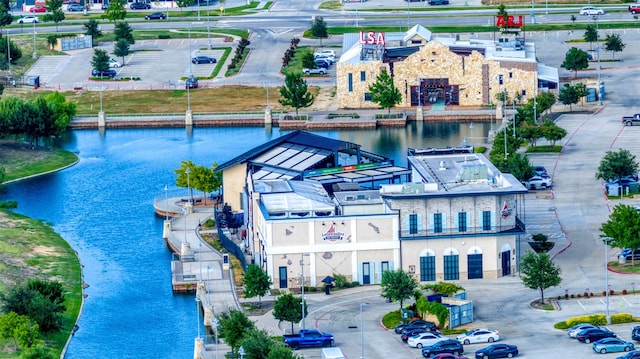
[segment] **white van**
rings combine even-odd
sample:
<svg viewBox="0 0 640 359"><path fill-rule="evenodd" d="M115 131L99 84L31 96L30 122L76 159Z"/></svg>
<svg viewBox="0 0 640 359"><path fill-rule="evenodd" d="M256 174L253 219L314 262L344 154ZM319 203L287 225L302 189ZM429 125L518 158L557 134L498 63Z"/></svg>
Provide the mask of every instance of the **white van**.
<svg viewBox="0 0 640 359"><path fill-rule="evenodd" d="M322 351L322 359L345 359L345 357L340 348L336 347L332 347L328 348L323 348Z"/></svg>
<svg viewBox="0 0 640 359"><path fill-rule="evenodd" d="M322 49L316 49L315 53L314 51L314 56L321 56L319 55L326 56L331 56L335 58L336 55L334 50Z"/></svg>

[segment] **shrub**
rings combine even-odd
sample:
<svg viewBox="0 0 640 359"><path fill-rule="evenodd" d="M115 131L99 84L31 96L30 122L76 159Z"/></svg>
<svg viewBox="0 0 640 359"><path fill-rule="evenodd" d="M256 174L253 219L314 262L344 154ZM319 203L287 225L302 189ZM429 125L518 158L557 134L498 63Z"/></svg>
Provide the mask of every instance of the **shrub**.
<svg viewBox="0 0 640 359"><path fill-rule="evenodd" d="M614 295L615 294L614 290L610 289L612 290L609 290L609 295Z"/></svg>
<svg viewBox="0 0 640 359"><path fill-rule="evenodd" d="M589 297L589 293L585 291L583 295L584 295L584 297L588 298Z"/></svg>
<svg viewBox="0 0 640 359"><path fill-rule="evenodd" d="M606 296L606 291L602 291L602 296Z"/></svg>
<svg viewBox="0 0 640 359"><path fill-rule="evenodd" d="M577 294L577 298L581 298L583 296L581 294Z"/></svg>
<svg viewBox="0 0 640 359"><path fill-rule="evenodd" d="M554 328L562 330L565 330L569 328L569 327L566 322L562 321L564 322L559 322L555 324L554 323Z"/></svg>
<svg viewBox="0 0 640 359"><path fill-rule="evenodd" d="M571 327L577 324L585 323L589 323L598 326L606 324L606 316L603 314L595 314L595 315L572 317L566 320L567 327Z"/></svg>
<svg viewBox="0 0 640 359"><path fill-rule="evenodd" d="M617 313L619 314L615 314L611 315L611 324L617 324L628 323L633 322L633 317L631 314L625 313Z"/></svg>
<svg viewBox="0 0 640 359"><path fill-rule="evenodd" d="M427 290L431 290L435 293L445 294L449 296L453 295L459 291L464 290L464 288L460 286L453 283L441 282L433 284L427 284L422 286L421 288Z"/></svg>
<svg viewBox="0 0 640 359"><path fill-rule="evenodd" d="M574 294L571 294L571 297L572 299L576 297L575 296Z"/></svg>
<svg viewBox="0 0 640 359"><path fill-rule="evenodd" d="M564 297L566 299L570 298L569 297L569 294L565 294Z"/></svg>
<svg viewBox="0 0 640 359"><path fill-rule="evenodd" d="M351 287L356 287L360 285L361 284L357 281L353 281L349 284L351 284Z"/></svg>
<svg viewBox="0 0 640 359"><path fill-rule="evenodd" d="M170 35L168 34L159 34L158 37L158 39L170 39Z"/></svg>
<svg viewBox="0 0 640 359"><path fill-rule="evenodd" d="M487 149L487 147L483 146L478 146L480 147L475 147L474 150L475 153L486 153Z"/></svg>
<svg viewBox="0 0 640 359"><path fill-rule="evenodd" d="M334 287L340 288L344 288L347 282L347 280L345 276L340 274L334 273L332 275L335 280L334 285Z"/></svg>
<svg viewBox="0 0 640 359"><path fill-rule="evenodd" d="M623 295L626 295L627 294L627 290L625 289L623 289L622 292Z"/></svg>
<svg viewBox="0 0 640 359"><path fill-rule="evenodd" d="M397 310L390 312L383 316L382 320L382 324L387 328L393 328L397 325L401 324L402 322L400 311L401 310Z"/></svg>

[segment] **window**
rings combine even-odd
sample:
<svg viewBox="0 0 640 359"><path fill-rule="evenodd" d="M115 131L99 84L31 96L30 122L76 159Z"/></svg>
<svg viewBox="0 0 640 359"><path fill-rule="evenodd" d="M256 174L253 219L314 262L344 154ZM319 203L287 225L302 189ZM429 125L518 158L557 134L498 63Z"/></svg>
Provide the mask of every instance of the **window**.
<svg viewBox="0 0 640 359"><path fill-rule="evenodd" d="M287 267L279 267L279 288L287 288Z"/></svg>
<svg viewBox="0 0 640 359"><path fill-rule="evenodd" d="M435 213L433 216L433 232L436 233L442 233L443 231L443 217L442 213Z"/></svg>
<svg viewBox="0 0 640 359"><path fill-rule="evenodd" d="M417 234L418 232L418 215L416 214L410 214L409 217L409 224L408 222L409 230L409 234Z"/></svg>
<svg viewBox="0 0 640 359"><path fill-rule="evenodd" d="M444 258L444 280L459 280L459 272L458 255L445 255Z"/></svg>
<svg viewBox="0 0 640 359"><path fill-rule="evenodd" d="M482 229L483 231L487 231L491 230L491 211L483 211L482 214Z"/></svg>
<svg viewBox="0 0 640 359"><path fill-rule="evenodd" d="M503 85L503 75L499 75L498 78L499 85Z"/></svg>
<svg viewBox="0 0 640 359"><path fill-rule="evenodd" d="M354 74L350 73L348 75L348 90L349 92L353 92L353 75Z"/></svg>
<svg viewBox="0 0 640 359"><path fill-rule="evenodd" d="M467 230L467 213L465 212L459 212L458 215L458 231L461 232L466 232Z"/></svg>
<svg viewBox="0 0 640 359"><path fill-rule="evenodd" d="M420 281L435 281L435 256L426 256L424 257L420 257Z"/></svg>
<svg viewBox="0 0 640 359"><path fill-rule="evenodd" d="M521 94L522 96L526 96L526 90L522 90Z"/></svg>
<svg viewBox="0 0 640 359"><path fill-rule="evenodd" d="M369 93L365 93L364 96L364 100L367 101L371 101L371 94Z"/></svg>
<svg viewBox="0 0 640 359"><path fill-rule="evenodd" d="M361 71L360 73L360 77L361 81L366 81L366 73L365 71Z"/></svg>
<svg viewBox="0 0 640 359"><path fill-rule="evenodd" d="M513 73L511 72L509 72L509 78L513 78Z"/></svg>
<svg viewBox="0 0 640 359"><path fill-rule="evenodd" d="M468 279L479 279L483 278L482 265L482 254L468 254Z"/></svg>

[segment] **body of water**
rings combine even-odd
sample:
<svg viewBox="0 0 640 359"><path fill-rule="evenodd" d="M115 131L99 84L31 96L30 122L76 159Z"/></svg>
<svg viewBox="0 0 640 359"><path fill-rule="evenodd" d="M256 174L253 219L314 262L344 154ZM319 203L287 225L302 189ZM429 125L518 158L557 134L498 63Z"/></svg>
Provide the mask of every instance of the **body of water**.
<svg viewBox="0 0 640 359"><path fill-rule="evenodd" d="M155 217L153 209L153 198L164 193L164 185L175 188L175 171L183 160L192 160L195 164L209 166L215 162L222 163L281 134L277 128L196 128L191 130L179 129L110 129L103 132L86 130L69 132L62 141L62 147L79 155L80 163L68 169L48 175L7 185L0 200L13 199L19 201L17 212L51 223L56 231L78 252L84 268L84 280L89 286L78 330L71 341L66 358L193 358L193 340L197 335L196 306L193 295L172 294L170 271L171 254L162 240L162 218ZM406 151L408 147L436 147L461 145L466 137L468 144L485 140L490 123L475 123L472 129L468 123L437 124L413 123L405 128L383 128L376 130L335 131L313 132L321 135L361 144L363 150L391 157L400 165L406 166Z"/></svg>

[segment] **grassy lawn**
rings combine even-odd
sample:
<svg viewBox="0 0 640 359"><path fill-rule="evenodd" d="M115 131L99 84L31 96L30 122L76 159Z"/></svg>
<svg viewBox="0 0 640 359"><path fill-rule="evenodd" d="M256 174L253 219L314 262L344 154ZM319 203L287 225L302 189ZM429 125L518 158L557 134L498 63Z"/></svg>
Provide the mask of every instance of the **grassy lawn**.
<svg viewBox="0 0 640 359"><path fill-rule="evenodd" d="M78 160L77 156L70 152L55 148L50 149L38 147L32 149L30 145L24 143L5 140L0 140L0 162L5 169L6 176L5 181L12 180L40 173L44 173L65 167L74 163Z"/></svg>
<svg viewBox="0 0 640 359"><path fill-rule="evenodd" d="M36 278L47 280L56 280L62 283L64 288L66 311L63 316L63 328L61 332L50 335L47 342L55 357L59 357L62 350L74 326L80 311L82 300L82 286L80 262L74 250L56 233L47 224L4 210L0 210L0 238L4 238L0 243L0 291L5 291L10 284L21 283L27 279ZM0 340L0 358L19 358L20 354L13 351L13 341Z"/></svg>

